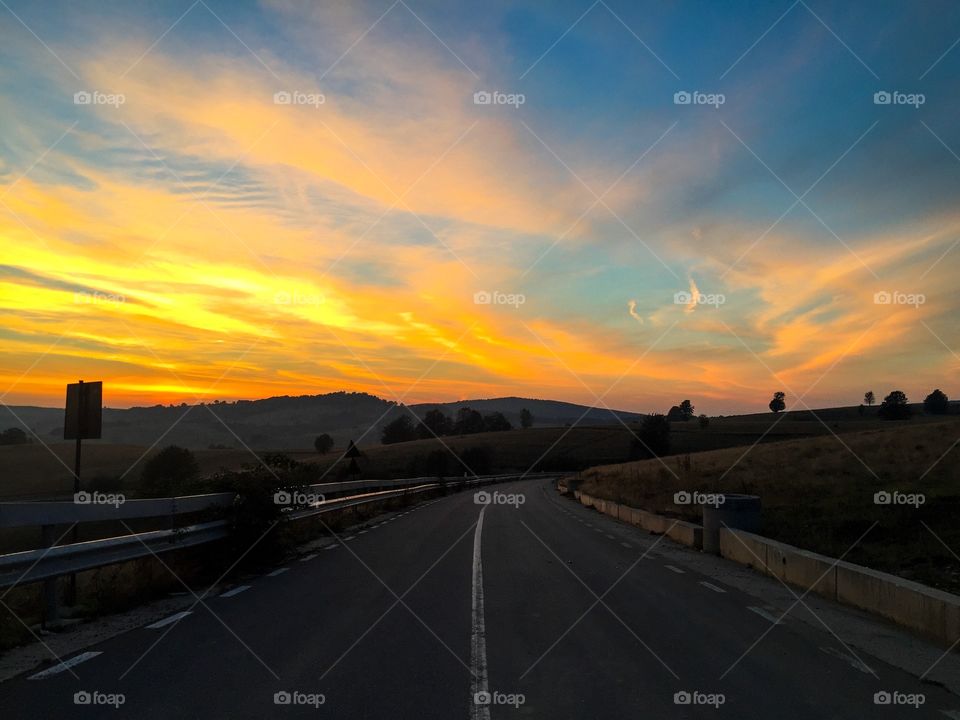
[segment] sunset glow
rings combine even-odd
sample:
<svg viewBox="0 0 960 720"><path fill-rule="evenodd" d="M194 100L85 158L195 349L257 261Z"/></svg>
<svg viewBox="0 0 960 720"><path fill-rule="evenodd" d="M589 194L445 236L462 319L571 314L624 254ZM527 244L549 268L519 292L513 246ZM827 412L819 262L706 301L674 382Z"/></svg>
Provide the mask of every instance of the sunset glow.
<svg viewBox="0 0 960 720"><path fill-rule="evenodd" d="M658 412L688 396L707 414L762 410L776 388L812 406L857 404L865 390L901 388L913 399L958 381L960 127L956 122L960 48L936 61L955 39L956 27L920 13L906 19L891 9L863 18L837 4L825 18L842 42L802 7L742 56L784 9L761 6L745 16L718 7L691 31L669 10L597 5L565 35L586 7L564 2L519 10L490 3L451 18L442 6L362 3L330 7L277 0L260 3L210 2L159 9L147 4L65 3L58 12L22 1L0 10L0 334L0 393L5 404L60 405L66 382L103 379L105 404L116 407L361 390L406 403L516 394ZM922 107L875 104L874 93L897 88L926 96ZM675 103L675 93L698 90L725 96L718 106ZM523 104L475 102L477 92L523 95ZM923 46L896 45L904 23L927 38Z"/></svg>

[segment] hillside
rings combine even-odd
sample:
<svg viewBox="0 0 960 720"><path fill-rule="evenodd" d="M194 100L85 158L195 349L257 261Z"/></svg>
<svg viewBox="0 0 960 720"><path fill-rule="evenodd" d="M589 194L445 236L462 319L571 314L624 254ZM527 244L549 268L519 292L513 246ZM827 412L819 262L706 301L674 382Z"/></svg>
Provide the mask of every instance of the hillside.
<svg viewBox="0 0 960 720"><path fill-rule="evenodd" d="M295 450L312 448L314 437L328 432L338 445L357 438L359 445L368 447L379 444L381 427L402 411L394 403L366 393L337 392L325 395L275 398L194 405L139 407L127 409L104 409L103 441L114 444L149 446L162 436L164 444L175 444L196 449L217 447ZM515 426L519 426L520 410L526 406L533 414L535 427L560 426L580 420L586 424L618 424L617 416L629 422L643 417L636 413L596 409L565 402L509 397L454 402L410 405L410 409L420 418L430 409L439 408L451 416L461 407L469 406L483 413L502 412ZM14 407L0 411L0 428L26 426L47 443L62 440L64 411L58 408Z"/></svg>

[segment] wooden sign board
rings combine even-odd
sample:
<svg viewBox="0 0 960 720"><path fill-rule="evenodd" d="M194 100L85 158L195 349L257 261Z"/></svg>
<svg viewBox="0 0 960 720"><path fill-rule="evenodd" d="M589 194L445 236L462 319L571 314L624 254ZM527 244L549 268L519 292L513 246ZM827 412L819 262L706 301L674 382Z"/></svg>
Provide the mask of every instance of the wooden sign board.
<svg viewBox="0 0 960 720"><path fill-rule="evenodd" d="M64 439L100 439L102 432L102 382L81 382L67 385L65 422L64 429Z"/></svg>

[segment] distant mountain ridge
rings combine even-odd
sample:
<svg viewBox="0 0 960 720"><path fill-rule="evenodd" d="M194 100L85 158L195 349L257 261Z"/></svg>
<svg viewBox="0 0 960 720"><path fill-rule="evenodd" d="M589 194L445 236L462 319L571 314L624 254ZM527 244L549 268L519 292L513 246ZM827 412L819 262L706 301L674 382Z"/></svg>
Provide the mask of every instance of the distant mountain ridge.
<svg viewBox="0 0 960 720"><path fill-rule="evenodd" d="M159 446L174 444L198 449L212 446L249 447L256 449L309 449L317 435L329 432L339 446L354 438L360 446L379 445L382 426L404 411L393 402L365 393L337 392L321 395L288 396L193 405L138 407L127 409L104 408L103 442L152 446L160 437ZM514 397L413 404L408 406L419 418L435 407L451 417L461 408L468 406L482 413L501 412L518 428L521 409L526 408L533 414L535 426L559 426L579 422L586 425L609 424L639 420L643 414L589 407L567 402ZM0 407L0 428L21 427L31 430L47 443L62 440L64 409L12 405L6 412Z"/></svg>

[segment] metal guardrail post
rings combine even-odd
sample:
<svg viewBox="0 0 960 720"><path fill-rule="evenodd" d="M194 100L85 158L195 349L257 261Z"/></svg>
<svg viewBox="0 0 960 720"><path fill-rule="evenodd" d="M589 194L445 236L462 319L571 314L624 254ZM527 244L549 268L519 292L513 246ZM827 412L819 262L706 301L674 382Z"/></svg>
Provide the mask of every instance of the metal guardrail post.
<svg viewBox="0 0 960 720"><path fill-rule="evenodd" d="M44 603L43 624L44 628L54 628L59 625L60 620L59 613L58 582L58 578L51 578L43 582L43 599ZM57 526L49 525L44 525L42 528L42 543L44 547L52 547L56 540L55 530Z"/></svg>

